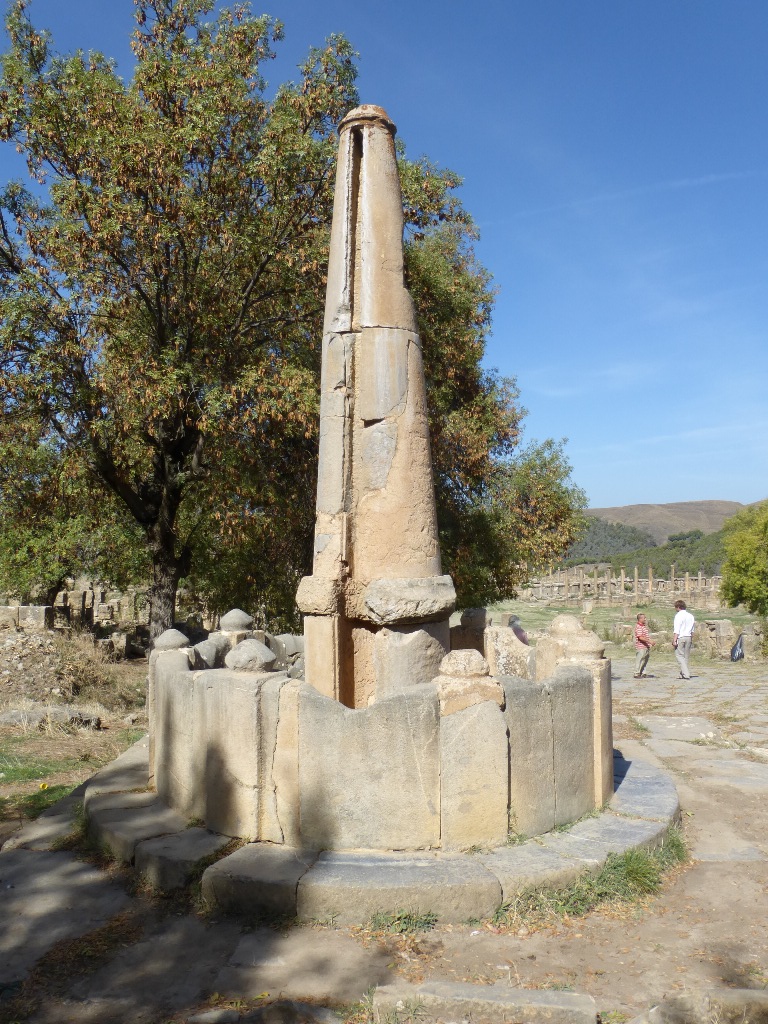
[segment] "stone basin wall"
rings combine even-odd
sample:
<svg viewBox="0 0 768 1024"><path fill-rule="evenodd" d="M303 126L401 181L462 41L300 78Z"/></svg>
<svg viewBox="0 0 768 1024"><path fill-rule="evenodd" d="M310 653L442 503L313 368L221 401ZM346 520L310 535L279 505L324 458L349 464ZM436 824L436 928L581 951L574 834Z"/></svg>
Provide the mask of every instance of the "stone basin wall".
<svg viewBox="0 0 768 1024"><path fill-rule="evenodd" d="M577 664L558 665L546 681L500 676L504 707L489 699L447 714L435 682L412 685L363 709L350 709L285 673L220 669L192 670L187 648L153 654L151 678L152 767L156 789L168 806L222 834L310 849L453 850L504 845L510 836L540 834L580 817L606 801L599 765L612 754L596 721L601 697L592 671Z"/></svg>

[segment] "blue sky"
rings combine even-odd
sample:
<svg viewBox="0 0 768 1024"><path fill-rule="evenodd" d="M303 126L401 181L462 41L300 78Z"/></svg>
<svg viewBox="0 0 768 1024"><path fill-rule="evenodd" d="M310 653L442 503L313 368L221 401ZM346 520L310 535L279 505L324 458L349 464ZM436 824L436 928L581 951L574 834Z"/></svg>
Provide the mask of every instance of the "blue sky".
<svg viewBox="0 0 768 1024"><path fill-rule="evenodd" d="M290 76L308 48L333 32L345 33L360 54L360 99L385 106L413 158L423 153L463 176L462 199L480 227L479 257L492 273L499 293L486 362L518 380L529 438L566 437L574 481L585 489L593 506L714 499L749 502L768 497L768 114L768 4L763 0L512 0L468 3L451 0L276 0L267 10L285 23L286 38L268 75L274 84ZM31 0L32 21L53 31L58 49L95 48L115 57L129 75L132 0ZM0 151L0 179L11 175L12 156Z"/></svg>

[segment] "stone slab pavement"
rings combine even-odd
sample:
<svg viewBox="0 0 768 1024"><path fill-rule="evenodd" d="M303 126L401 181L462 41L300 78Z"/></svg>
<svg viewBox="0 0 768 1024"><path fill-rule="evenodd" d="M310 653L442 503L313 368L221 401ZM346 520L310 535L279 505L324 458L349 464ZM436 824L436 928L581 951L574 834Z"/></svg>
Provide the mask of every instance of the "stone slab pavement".
<svg viewBox="0 0 768 1024"><path fill-rule="evenodd" d="M377 984L408 1003L440 1005L448 992L459 991L462 999L475 998L465 987L491 986L482 1005L497 1008L507 989L514 1020L523 1000L527 1013L590 1014L592 1006L615 1023L645 1013L666 996L720 988L765 991L768 981L768 742L739 736L761 734L768 724L768 670L762 666L693 660L693 680L677 681L674 659L653 654L650 680L632 680L632 659L614 660L616 745L628 759L639 758L671 772L677 784L693 861L671 877L658 897L620 913L597 913L540 930L501 931L489 919L475 924L448 924L418 938L377 940L358 928L310 925L267 929L242 920L204 916L176 898L157 899L136 886L132 874L114 867L108 874L70 854L25 848L0 852L0 954L5 990L0 990L0 1021L11 1020L22 994L29 1024L157 1024L190 1020L259 1020L266 1024L312 1018L313 1011L283 1000L302 1000L329 1005L349 1004ZM111 927L118 933L102 957L88 950L88 938ZM588 842L590 822L586 821L570 842ZM45 827L30 837L34 845L45 846ZM555 862L560 855L554 836L547 856ZM76 952L61 970L66 943ZM52 823L52 835L61 834L62 820ZM627 788L626 800L642 799Z"/></svg>

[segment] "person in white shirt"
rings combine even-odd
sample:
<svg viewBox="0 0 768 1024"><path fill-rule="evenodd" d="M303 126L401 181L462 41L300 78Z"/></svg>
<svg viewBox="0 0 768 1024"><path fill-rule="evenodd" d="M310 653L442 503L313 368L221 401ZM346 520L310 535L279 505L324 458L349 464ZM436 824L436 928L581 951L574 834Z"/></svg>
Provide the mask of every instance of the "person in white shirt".
<svg viewBox="0 0 768 1024"><path fill-rule="evenodd" d="M694 616L686 608L686 603L679 599L675 604L676 613L673 626L673 645L680 668L680 679L691 679L688 661L695 624Z"/></svg>

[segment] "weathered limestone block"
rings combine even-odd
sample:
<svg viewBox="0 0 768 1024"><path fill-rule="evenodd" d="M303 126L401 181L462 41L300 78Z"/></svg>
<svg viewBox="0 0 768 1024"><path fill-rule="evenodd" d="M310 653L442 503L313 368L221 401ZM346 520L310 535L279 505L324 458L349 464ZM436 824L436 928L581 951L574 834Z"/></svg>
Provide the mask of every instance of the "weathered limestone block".
<svg viewBox="0 0 768 1024"><path fill-rule="evenodd" d="M580 664L603 659L605 644L594 632L584 629L576 616L562 614L555 617L550 627L549 635L539 638L536 647L536 680L548 679L552 676L558 664L565 662Z"/></svg>
<svg viewBox="0 0 768 1024"><path fill-rule="evenodd" d="M0 629L15 628L19 625L19 606L0 606Z"/></svg>
<svg viewBox="0 0 768 1024"><path fill-rule="evenodd" d="M259 794L259 811L257 835L260 841L266 841L280 844L285 841L282 827L280 823L274 775L274 765L277 750L281 692L288 680L287 674L274 672L261 686L258 726L259 730L258 743L258 769L257 774Z"/></svg>
<svg viewBox="0 0 768 1024"><path fill-rule="evenodd" d="M299 778L302 845L320 849L368 848L373 849L419 849L440 844L439 717L437 691L431 686L412 687L406 692L377 702L367 709L352 710L319 695L311 686L300 684L299 713Z"/></svg>
<svg viewBox="0 0 768 1024"><path fill-rule="evenodd" d="M549 831L554 827L556 820L553 727L550 695L546 687L528 680L505 678L501 680L505 693L505 717L509 734L510 764L510 832L516 835L530 837Z"/></svg>
<svg viewBox="0 0 768 1024"><path fill-rule="evenodd" d="M560 665L551 679L539 684L529 680L503 679L506 698L506 718L510 739L510 830L518 834L532 836L549 831L557 825L573 821L600 804L595 798L593 749L594 751L593 682L588 668L576 665Z"/></svg>
<svg viewBox="0 0 768 1024"><path fill-rule="evenodd" d="M521 678L532 678L532 655L535 649L521 642L512 629L490 627L485 630L484 639L484 648L491 674L499 676L513 676Z"/></svg>
<svg viewBox="0 0 768 1024"><path fill-rule="evenodd" d="M274 748L269 778L264 787L271 785L277 822L281 837L279 841L291 846L300 846L301 838L299 784L299 698L302 682L290 679L280 690Z"/></svg>
<svg viewBox="0 0 768 1024"><path fill-rule="evenodd" d="M504 705L504 691L499 681L491 676L463 678L439 675L433 681L439 693L441 717L449 716L483 702L491 702L500 708Z"/></svg>
<svg viewBox="0 0 768 1024"><path fill-rule="evenodd" d="M500 707L504 705L504 692L498 680L490 676L488 664L479 652L472 649L449 652L440 663L440 671L433 681L437 688L440 700L440 712L442 716L450 715L485 701L492 701Z"/></svg>
<svg viewBox="0 0 768 1024"><path fill-rule="evenodd" d="M602 806L611 799L614 791L614 781L613 776L614 760L612 721L612 698L611 663L609 659L604 659L598 662L587 663L586 667L590 672L593 684L592 699L593 703L594 771L595 805Z"/></svg>
<svg viewBox="0 0 768 1024"><path fill-rule="evenodd" d="M247 844L209 867L202 877L202 893L207 902L227 912L250 916L256 915L295 916L297 909L297 890L299 881L314 862L316 855L305 850L264 844Z"/></svg>
<svg viewBox="0 0 768 1024"><path fill-rule="evenodd" d="M737 634L730 619L711 619L705 621L701 639L698 635L698 627L694 640L702 639L707 646L707 652L710 657L725 658L730 657L730 651L737 638Z"/></svg>
<svg viewBox="0 0 768 1024"><path fill-rule="evenodd" d="M155 785L155 772L157 757L158 743L162 744L166 738L165 732L169 727L164 704L163 713L159 712L157 702L157 681L158 671L169 677L175 673L189 673L190 667L187 647L175 650L152 650L149 659L147 704L149 732L149 786Z"/></svg>
<svg viewBox="0 0 768 1024"><path fill-rule="evenodd" d="M341 642L339 636L340 616L319 614L305 614L304 619L305 655L305 680L320 693L335 700L339 700L339 691L340 673L339 666Z"/></svg>
<svg viewBox="0 0 768 1024"><path fill-rule="evenodd" d="M209 633L205 643L212 644L215 646L217 653L217 663L216 667L223 667L225 655L231 650L232 646L230 634L219 631L215 631Z"/></svg>
<svg viewBox="0 0 768 1024"><path fill-rule="evenodd" d="M200 864L215 855L227 845L228 838L201 828L188 828L183 831L138 842L135 851L135 866L138 873L142 875L152 888L164 892L185 887L194 875Z"/></svg>
<svg viewBox="0 0 768 1024"><path fill-rule="evenodd" d="M385 627L375 634L373 655L375 679L375 692L378 700L399 692L413 685L430 682L439 672L440 664L448 651L449 637L449 627L447 621L403 628L395 632Z"/></svg>
<svg viewBox="0 0 768 1024"><path fill-rule="evenodd" d="M205 808L203 784L204 761L200 757L202 734L202 711L195 685L195 675L191 672L186 650L182 651L153 652L150 659L150 783L154 785L162 800L186 817L203 817Z"/></svg>
<svg viewBox="0 0 768 1024"><path fill-rule="evenodd" d="M450 676L458 678L484 677L490 675L490 668L484 657L473 648L447 653L440 666L440 674L444 676Z"/></svg>
<svg viewBox="0 0 768 1024"><path fill-rule="evenodd" d="M282 644L283 650L286 658L291 658L304 653L304 636L286 633L284 634L279 634L273 637L268 637L268 645L272 650L271 645L273 640Z"/></svg>
<svg viewBox="0 0 768 1024"><path fill-rule="evenodd" d="M38 606L32 605L28 606L20 605L18 608L18 623L19 627L31 630L37 630L52 629L54 622L54 612L52 606Z"/></svg>
<svg viewBox="0 0 768 1024"><path fill-rule="evenodd" d="M255 639L245 639L230 650L226 655L224 660L227 668L234 670L243 670L253 672L269 671L275 665L277 658L275 652L269 649L266 645Z"/></svg>
<svg viewBox="0 0 768 1024"><path fill-rule="evenodd" d="M582 666L560 665L547 685L550 691L552 714L555 794L555 824L559 825L574 821L596 806L594 779L594 764L591 752L595 749L593 723L593 681L590 671ZM613 763L611 758L611 776Z"/></svg>
<svg viewBox="0 0 768 1024"><path fill-rule="evenodd" d="M504 716L495 702L485 701L441 719L440 728L441 788L441 847L447 850L463 850L476 845L492 848L506 843L508 830L508 738Z"/></svg>
<svg viewBox="0 0 768 1024"><path fill-rule="evenodd" d="M451 651L473 649L485 656L485 630L492 625L492 619L485 608L470 608L462 611L460 625L451 627L450 636Z"/></svg>
<svg viewBox="0 0 768 1024"><path fill-rule="evenodd" d="M296 596L296 605L303 614L330 615L336 612L338 608L341 585L339 579L314 575L305 577L300 581Z"/></svg>
<svg viewBox="0 0 768 1024"><path fill-rule="evenodd" d="M360 923L378 911L393 913L406 908L418 912L433 912L444 922L466 922L468 918L491 916L501 903L501 887L496 877L484 868L476 858L445 854L382 852L330 852L321 853L313 867L300 878L298 889L298 918L304 920L333 917L337 924Z"/></svg>
<svg viewBox="0 0 768 1024"><path fill-rule="evenodd" d="M485 608L469 608L463 610L461 616L461 624L464 628L482 632L493 625L493 618Z"/></svg>
<svg viewBox="0 0 768 1024"><path fill-rule="evenodd" d="M198 754L202 768L204 801L202 817L208 827L226 835L261 839L263 824L272 838L276 834L275 815L270 783L265 776L271 767L276 739L277 712L280 687L288 678L284 675L216 670L196 674L195 687L198 691L202 729L198 725L201 747ZM267 806L262 806L267 793L270 799Z"/></svg>
<svg viewBox="0 0 768 1024"><path fill-rule="evenodd" d="M551 677L559 664L574 664L583 665L590 671L593 681L592 699L594 748L593 753L595 802L599 806L609 799L612 793L613 752L610 668L610 660L603 658L605 644L595 633L584 629L576 616L559 615L552 622L549 635L539 639L536 648L535 671L537 680Z"/></svg>
<svg viewBox="0 0 768 1024"><path fill-rule="evenodd" d="M371 620L380 624L392 624L445 619L452 611L455 605L455 590L450 576L435 576L426 578L414 579L404 578L374 579L365 590L365 608Z"/></svg>

